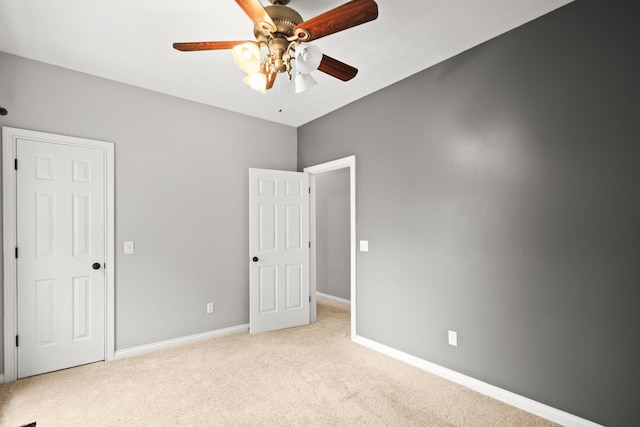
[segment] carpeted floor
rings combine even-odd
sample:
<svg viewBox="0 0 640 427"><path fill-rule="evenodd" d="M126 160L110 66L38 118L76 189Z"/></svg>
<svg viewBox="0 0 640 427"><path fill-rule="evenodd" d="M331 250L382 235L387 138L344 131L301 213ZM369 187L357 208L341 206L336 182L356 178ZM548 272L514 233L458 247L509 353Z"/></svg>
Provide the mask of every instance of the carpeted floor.
<svg viewBox="0 0 640 427"><path fill-rule="evenodd" d="M0 425L15 427L37 422L37 427L70 426L403 426L551 426L555 424L353 343L349 339L349 308L330 301L319 299L317 323L308 326L254 335L244 333L107 363L98 363L24 379L0 386Z"/></svg>

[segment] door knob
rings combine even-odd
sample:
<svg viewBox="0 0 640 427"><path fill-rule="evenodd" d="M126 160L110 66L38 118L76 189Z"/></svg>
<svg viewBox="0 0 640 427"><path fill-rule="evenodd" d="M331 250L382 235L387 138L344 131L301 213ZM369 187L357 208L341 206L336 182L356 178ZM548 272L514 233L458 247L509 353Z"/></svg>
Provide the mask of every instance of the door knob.
<svg viewBox="0 0 640 427"><path fill-rule="evenodd" d="M93 263L92 266L93 269L96 270L100 269L101 265L102 264L95 262L97 263Z"/></svg>
<svg viewBox="0 0 640 427"><path fill-rule="evenodd" d="M253 262L258 262L259 260L259 258L254 256L252 259Z"/></svg>

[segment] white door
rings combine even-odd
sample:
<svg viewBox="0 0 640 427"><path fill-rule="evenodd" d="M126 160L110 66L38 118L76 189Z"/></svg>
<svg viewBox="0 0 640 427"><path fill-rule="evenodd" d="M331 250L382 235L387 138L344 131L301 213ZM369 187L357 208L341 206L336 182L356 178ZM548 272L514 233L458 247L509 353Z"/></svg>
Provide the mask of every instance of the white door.
<svg viewBox="0 0 640 427"><path fill-rule="evenodd" d="M309 324L309 175L304 173L257 169L249 169L250 254L250 332L254 333Z"/></svg>
<svg viewBox="0 0 640 427"><path fill-rule="evenodd" d="M18 374L19 378L102 360L105 356L105 276L104 272L105 252L105 204L104 152L96 149L22 139L18 139L16 145L18 163L17 178L17 284Z"/></svg>

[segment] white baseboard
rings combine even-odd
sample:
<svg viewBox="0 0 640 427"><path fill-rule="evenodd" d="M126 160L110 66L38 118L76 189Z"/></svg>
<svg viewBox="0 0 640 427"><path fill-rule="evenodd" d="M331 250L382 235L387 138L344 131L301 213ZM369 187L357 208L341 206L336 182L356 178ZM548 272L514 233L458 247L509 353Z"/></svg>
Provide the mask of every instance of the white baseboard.
<svg viewBox="0 0 640 427"><path fill-rule="evenodd" d="M351 305L351 301L346 299L341 298L327 294L319 292L316 292L316 295L323 298L339 303L345 305Z"/></svg>
<svg viewBox="0 0 640 427"><path fill-rule="evenodd" d="M603 426L552 407L481 381L403 352L363 337L356 335L352 338L354 342L394 358L454 382L523 410L567 427L603 427Z"/></svg>
<svg viewBox="0 0 640 427"><path fill-rule="evenodd" d="M188 336L140 346L130 348L116 351L115 354L114 360L122 359L156 351L194 343L228 335L240 333L247 331L249 328L249 324L244 324L236 326Z"/></svg>
<svg viewBox="0 0 640 427"><path fill-rule="evenodd" d="M0 374L0 384L3 384L4 382L4 375L2 374Z"/></svg>

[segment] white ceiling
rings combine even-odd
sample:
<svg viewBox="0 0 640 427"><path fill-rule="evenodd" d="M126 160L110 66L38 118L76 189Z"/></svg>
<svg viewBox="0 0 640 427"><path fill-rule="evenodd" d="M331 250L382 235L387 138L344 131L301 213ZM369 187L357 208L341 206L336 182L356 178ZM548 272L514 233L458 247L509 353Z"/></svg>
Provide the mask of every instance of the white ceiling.
<svg viewBox="0 0 640 427"><path fill-rule="evenodd" d="M0 0L0 50L9 53L283 124L297 127L525 23L572 1L564 0L378 0L379 18L363 25L313 41L324 53L359 69L358 75L349 82L343 82L318 71L312 73L319 85L301 94L293 94L293 83L280 74L273 89L264 94L254 91L241 81L245 74L234 65L230 51L179 52L170 47L175 41L253 40L253 24L234 0ZM346 2L346 0L291 0L290 5L306 20ZM263 5L269 5L268 0L261 0Z"/></svg>

